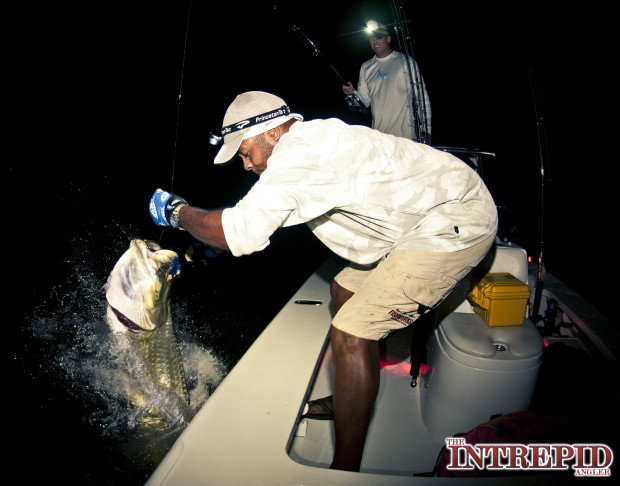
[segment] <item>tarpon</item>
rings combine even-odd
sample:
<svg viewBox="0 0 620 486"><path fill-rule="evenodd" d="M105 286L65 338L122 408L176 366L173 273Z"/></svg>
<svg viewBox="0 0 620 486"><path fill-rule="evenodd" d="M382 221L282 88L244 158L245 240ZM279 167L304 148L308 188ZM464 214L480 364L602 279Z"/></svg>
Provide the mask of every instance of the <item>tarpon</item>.
<svg viewBox="0 0 620 486"><path fill-rule="evenodd" d="M137 362L130 365L145 370L156 387L173 392L185 405L190 404L182 360L171 316L171 280L180 270L177 253L164 249L153 241L133 239L129 248L120 258L113 269L104 288L108 304L107 311L107 321L112 331L123 337L134 349ZM152 425L163 426L161 417L144 387L130 383L128 393L130 402L135 406L147 406L149 409L142 420Z"/></svg>

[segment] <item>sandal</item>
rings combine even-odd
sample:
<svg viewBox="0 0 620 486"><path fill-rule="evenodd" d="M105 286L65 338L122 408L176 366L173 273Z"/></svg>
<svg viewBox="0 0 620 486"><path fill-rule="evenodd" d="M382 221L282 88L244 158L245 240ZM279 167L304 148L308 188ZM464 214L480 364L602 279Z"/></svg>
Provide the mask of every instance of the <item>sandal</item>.
<svg viewBox="0 0 620 486"><path fill-rule="evenodd" d="M331 407L326 403L326 399L332 397L325 397L323 398L309 401L306 406L304 414L299 418L302 419L327 420L333 420L333 411ZM312 412L311 409L315 409Z"/></svg>

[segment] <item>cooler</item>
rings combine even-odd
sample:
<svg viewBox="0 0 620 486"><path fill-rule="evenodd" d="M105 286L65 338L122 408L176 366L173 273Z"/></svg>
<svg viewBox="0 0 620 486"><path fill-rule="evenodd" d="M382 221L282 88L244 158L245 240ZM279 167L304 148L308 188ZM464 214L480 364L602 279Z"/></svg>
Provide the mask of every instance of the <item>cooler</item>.
<svg viewBox="0 0 620 486"><path fill-rule="evenodd" d="M489 273L482 278L468 294L468 299L472 305L475 312L480 315L488 326L511 326L523 324L527 309L530 293L528 285L509 273Z"/></svg>
<svg viewBox="0 0 620 486"><path fill-rule="evenodd" d="M488 421L492 415L526 410L529 406L534 390L543 350L542 338L532 321L527 319L519 326L488 326L477 313L453 313L442 320L427 344L427 371L420 376L421 409L424 423L430 432L443 438L466 432L478 425Z"/></svg>

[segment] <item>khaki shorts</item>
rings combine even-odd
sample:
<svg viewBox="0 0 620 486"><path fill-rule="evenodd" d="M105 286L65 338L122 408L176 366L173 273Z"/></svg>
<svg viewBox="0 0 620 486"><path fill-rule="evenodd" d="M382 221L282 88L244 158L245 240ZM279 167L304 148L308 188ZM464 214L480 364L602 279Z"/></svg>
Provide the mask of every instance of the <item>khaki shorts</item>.
<svg viewBox="0 0 620 486"><path fill-rule="evenodd" d="M408 326L428 310L439 304L463 277L484 258L494 241L494 235L486 240L465 250L453 252L425 252L413 250L394 250L374 267L351 265L342 270L334 279L340 286L355 293L341 308L332 321L333 326L352 335L372 340L377 340L385 337L391 332Z"/></svg>

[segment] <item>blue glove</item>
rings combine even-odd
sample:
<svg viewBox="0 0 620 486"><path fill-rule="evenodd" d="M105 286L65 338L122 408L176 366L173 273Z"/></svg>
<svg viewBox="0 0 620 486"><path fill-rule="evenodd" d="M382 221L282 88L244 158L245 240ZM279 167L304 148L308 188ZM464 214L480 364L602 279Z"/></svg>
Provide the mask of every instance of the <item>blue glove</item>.
<svg viewBox="0 0 620 486"><path fill-rule="evenodd" d="M179 216L178 214L181 207L188 205L187 201L181 197L173 193L167 192L161 189L157 189L154 193L150 201L149 208L150 215L155 223L160 226L170 226L176 229L179 229Z"/></svg>

